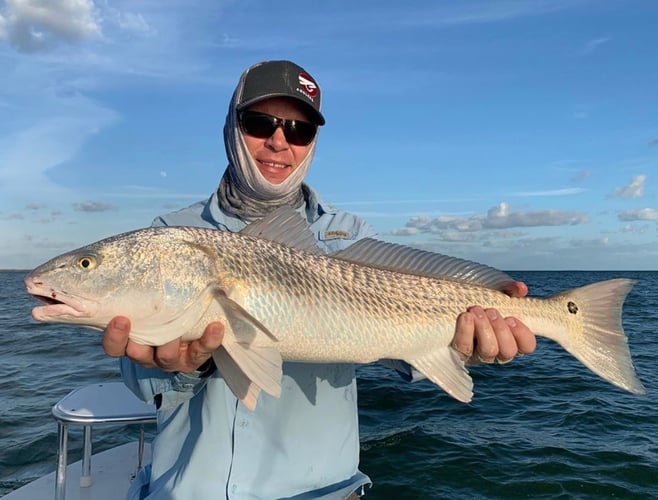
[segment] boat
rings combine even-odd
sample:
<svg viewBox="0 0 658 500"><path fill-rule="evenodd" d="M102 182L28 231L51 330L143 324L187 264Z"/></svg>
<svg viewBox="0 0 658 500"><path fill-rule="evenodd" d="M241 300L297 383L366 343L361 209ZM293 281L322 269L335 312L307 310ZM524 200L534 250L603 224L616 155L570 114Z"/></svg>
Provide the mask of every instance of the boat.
<svg viewBox="0 0 658 500"><path fill-rule="evenodd" d="M58 427L58 450L55 471L37 479L3 496L2 500L29 500L53 498L57 500L115 500L124 498L137 472L150 461L150 445L145 442L145 426L156 422L156 406L140 401L121 381L86 385L75 389L56 403L51 410ZM93 454L92 430L116 424L123 425L140 425L139 441L127 443L99 453ZM83 455L81 460L68 465L68 445L69 429L71 425L83 426Z"/></svg>

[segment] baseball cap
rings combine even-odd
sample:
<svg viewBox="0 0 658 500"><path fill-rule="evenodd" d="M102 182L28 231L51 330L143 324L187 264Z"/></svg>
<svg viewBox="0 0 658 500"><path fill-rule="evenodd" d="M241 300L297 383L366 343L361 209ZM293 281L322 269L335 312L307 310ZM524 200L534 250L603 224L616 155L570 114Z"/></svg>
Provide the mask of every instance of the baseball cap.
<svg viewBox="0 0 658 500"><path fill-rule="evenodd" d="M262 62L248 68L243 76L244 80L243 91L236 109L240 111L259 101L274 97L289 97L303 103L315 123L319 125L325 125L325 120L320 111L321 96L320 87L306 70L294 63L286 60Z"/></svg>

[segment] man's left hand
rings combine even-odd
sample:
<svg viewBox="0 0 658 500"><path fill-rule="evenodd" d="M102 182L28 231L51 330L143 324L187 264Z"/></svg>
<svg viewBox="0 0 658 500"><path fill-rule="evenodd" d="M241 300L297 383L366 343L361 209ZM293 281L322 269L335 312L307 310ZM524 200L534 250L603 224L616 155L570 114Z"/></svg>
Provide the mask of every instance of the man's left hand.
<svg viewBox="0 0 658 500"><path fill-rule="evenodd" d="M472 306L458 316L452 346L455 350L459 352L468 364L487 363L497 362L502 364L510 361L516 356L533 352L536 346L536 340L535 336L526 325L516 318L512 317L502 317L498 310L491 308L485 309L479 306ZM528 288L524 282L515 282L504 292L513 297L525 297L528 292Z"/></svg>

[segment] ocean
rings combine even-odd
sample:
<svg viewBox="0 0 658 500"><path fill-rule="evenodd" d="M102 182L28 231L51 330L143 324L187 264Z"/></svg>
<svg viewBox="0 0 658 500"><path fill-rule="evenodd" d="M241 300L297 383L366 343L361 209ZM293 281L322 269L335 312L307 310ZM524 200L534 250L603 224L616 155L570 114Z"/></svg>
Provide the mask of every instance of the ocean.
<svg viewBox="0 0 658 500"><path fill-rule="evenodd" d="M361 430L361 468L374 482L367 499L590 498L653 498L658 496L658 272L527 271L510 273L530 286L531 294L539 296L613 277L629 277L639 280L627 299L624 310L624 324L638 374L649 392L644 396L629 395L595 376L558 346L541 338L535 352L505 365L472 367L476 393L471 404L459 403L428 382L406 383L389 370L375 364L358 368ZM117 361L105 356L100 346L100 332L67 326L37 324L29 316L35 302L25 292L22 281L26 271L0 271L0 496L56 468L57 427L49 412L54 404L74 388L92 382L119 380ZM136 430L106 432L103 428L95 433L94 452L136 439ZM82 452L81 433L71 430L69 461L79 460Z"/></svg>

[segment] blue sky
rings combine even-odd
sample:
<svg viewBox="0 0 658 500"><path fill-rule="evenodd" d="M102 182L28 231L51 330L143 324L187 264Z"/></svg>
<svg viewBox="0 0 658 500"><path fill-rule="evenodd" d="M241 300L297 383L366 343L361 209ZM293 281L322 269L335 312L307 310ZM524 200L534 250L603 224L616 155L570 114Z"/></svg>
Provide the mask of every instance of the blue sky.
<svg viewBox="0 0 658 500"><path fill-rule="evenodd" d="M198 0L0 0L0 268L31 268L56 255L113 234L149 225L153 217L207 197L215 188L226 164L221 132L229 100L240 73L256 61L286 58L300 63L321 83L326 121L308 180L326 199L369 220L385 239L482 262L503 269L658 269L658 3L654 1L587 0L377 1L288 2Z"/></svg>

